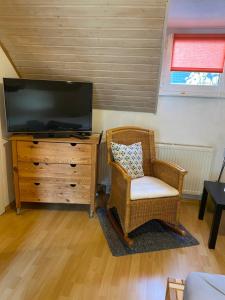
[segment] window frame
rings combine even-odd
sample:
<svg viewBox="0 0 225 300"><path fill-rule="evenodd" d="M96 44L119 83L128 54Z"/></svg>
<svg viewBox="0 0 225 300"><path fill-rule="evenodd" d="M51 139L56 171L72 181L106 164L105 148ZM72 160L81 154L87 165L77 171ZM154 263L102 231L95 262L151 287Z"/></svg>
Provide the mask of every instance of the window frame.
<svg viewBox="0 0 225 300"><path fill-rule="evenodd" d="M225 98L225 72L221 73L221 75L217 86L199 85L193 85L171 84L170 81L170 73L171 73L170 69L172 57L173 40L174 34L179 32L168 32L165 37L164 46L164 50L162 60L162 68L160 82L160 86L159 95L166 96L179 96L190 97ZM186 32L182 34L189 34Z"/></svg>

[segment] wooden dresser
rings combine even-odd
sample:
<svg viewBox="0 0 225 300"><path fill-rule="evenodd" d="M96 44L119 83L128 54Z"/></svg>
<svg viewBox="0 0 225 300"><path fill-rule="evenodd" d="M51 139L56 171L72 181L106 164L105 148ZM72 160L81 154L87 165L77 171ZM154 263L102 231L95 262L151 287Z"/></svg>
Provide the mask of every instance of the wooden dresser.
<svg viewBox="0 0 225 300"><path fill-rule="evenodd" d="M90 205L90 216L92 217L94 213L96 190L97 150L100 139L100 134L93 134L89 139L65 138L35 139L30 135L15 135L11 137L13 157L14 184L15 188L17 213L20 213L21 203L24 202L54 203L79 204L86 204Z"/></svg>

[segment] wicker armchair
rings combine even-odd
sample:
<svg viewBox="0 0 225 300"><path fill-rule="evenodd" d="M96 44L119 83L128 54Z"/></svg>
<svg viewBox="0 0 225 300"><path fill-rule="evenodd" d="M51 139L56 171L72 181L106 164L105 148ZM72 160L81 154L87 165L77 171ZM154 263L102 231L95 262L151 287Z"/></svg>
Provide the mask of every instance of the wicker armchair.
<svg viewBox="0 0 225 300"><path fill-rule="evenodd" d="M176 164L162 161L156 159L155 148L154 133L153 131L136 127L119 127L107 131L106 134L108 162L112 169L112 184L109 205L116 208L120 221L121 226L117 225L109 207L108 215L114 227L121 236L128 244L132 244L132 240L128 238L128 233L147 222L153 219L157 219L163 222L177 232L183 235L183 231L178 228L179 223L178 219L179 211L179 206L182 190L184 176L187 172ZM176 191L176 195L171 196L170 194L158 197L154 197L143 198L136 200L132 200L132 189L133 179L127 174L126 170L113 160L111 149L111 142L113 142L128 145L138 142L142 142L143 156L143 167L145 176L148 176L150 180L152 178L157 178L161 180L161 183Z"/></svg>

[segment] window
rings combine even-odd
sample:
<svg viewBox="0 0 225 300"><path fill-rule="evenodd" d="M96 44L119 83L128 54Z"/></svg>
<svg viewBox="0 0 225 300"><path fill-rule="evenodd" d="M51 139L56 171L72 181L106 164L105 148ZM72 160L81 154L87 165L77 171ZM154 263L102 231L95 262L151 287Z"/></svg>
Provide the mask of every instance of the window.
<svg viewBox="0 0 225 300"><path fill-rule="evenodd" d="M206 34L169 34L164 57L161 80L160 94L165 95L182 95L189 96L212 97L221 97L225 96L224 71L225 49L225 35L217 34L212 35Z"/></svg>
<svg viewBox="0 0 225 300"><path fill-rule="evenodd" d="M172 71L170 74L170 84L187 85L196 85L200 86L204 85L209 86L218 86L220 77L220 73L216 73L198 72L188 72L176 71Z"/></svg>

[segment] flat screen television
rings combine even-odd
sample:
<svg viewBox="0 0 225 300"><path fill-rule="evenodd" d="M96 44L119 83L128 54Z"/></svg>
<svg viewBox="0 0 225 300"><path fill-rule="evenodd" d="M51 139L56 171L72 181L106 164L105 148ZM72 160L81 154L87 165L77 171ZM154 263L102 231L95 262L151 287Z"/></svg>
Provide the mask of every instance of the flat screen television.
<svg viewBox="0 0 225 300"><path fill-rule="evenodd" d="M7 126L9 132L19 133L52 132L88 132L92 130L92 83L79 82L63 81L34 80L26 79L20 79L4 78L3 80Z"/></svg>

